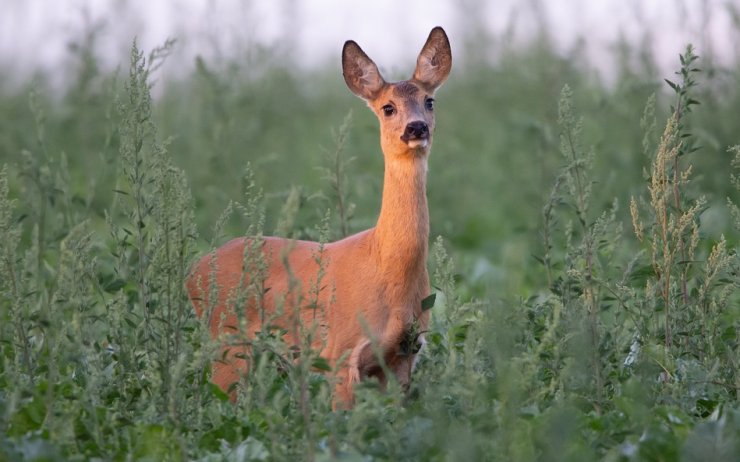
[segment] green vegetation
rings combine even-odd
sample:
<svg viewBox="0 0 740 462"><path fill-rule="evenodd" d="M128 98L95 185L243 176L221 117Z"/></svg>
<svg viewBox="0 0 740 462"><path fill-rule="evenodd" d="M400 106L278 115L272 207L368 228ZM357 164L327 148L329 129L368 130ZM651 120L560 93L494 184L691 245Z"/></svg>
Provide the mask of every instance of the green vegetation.
<svg viewBox="0 0 740 462"><path fill-rule="evenodd" d="M430 163L429 187L432 233L430 272L436 295L428 341L407 397L393 386L381 393L372 382L361 385L355 410L331 413L330 377L320 373L321 360L289 361L292 352L270 331L254 341L254 372L245 378L237 406L207 380L217 349L186 298L182 281L194 259L236 235L265 233L313 240L332 239L373 226L380 200L382 164L375 118L344 88L338 65L326 73L299 74L263 55L248 62L215 63L198 58L192 72L175 81L157 81L157 98L150 97L155 74L174 44L169 43L145 56L134 45L128 72L109 75L98 70L90 42L77 48L71 63L79 74L63 95L53 95L41 79L0 99L0 460L692 460L735 461L740 457L740 208L740 67L720 68L685 49L667 83L647 69L631 66L627 50L612 87L597 82L582 64L559 57L544 40L523 49L505 51L495 66L464 55L438 98L438 127Z"/></svg>

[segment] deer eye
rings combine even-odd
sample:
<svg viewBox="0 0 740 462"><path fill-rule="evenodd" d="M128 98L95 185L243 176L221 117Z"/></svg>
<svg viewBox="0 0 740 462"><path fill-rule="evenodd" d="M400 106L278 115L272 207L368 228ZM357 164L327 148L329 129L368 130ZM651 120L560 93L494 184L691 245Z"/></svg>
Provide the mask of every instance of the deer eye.
<svg viewBox="0 0 740 462"><path fill-rule="evenodd" d="M390 104L387 104L382 107L383 112L386 117L389 117L393 115L396 111L394 106Z"/></svg>
<svg viewBox="0 0 740 462"><path fill-rule="evenodd" d="M432 98L427 98L425 101L425 108L430 111L432 111L434 108L434 99Z"/></svg>

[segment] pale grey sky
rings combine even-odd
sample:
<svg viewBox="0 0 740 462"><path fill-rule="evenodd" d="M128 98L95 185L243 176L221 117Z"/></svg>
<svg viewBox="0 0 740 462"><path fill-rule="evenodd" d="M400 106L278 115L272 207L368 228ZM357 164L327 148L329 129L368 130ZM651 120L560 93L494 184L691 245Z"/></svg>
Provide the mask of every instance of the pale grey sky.
<svg viewBox="0 0 740 462"><path fill-rule="evenodd" d="M542 19L546 22L560 50L566 53L581 39L585 40L587 58L606 74L614 57L610 50L621 35L637 42L646 30L651 34L650 44L660 67L669 70L675 68L677 55L689 41L695 44L700 54L706 54L708 46L719 60L735 59L740 48L738 26L732 23L731 9L740 14L740 0L461 0L441 1L419 0L394 1L298 0L2 0L0 20L0 64L15 80L26 79L31 70L40 68L52 73L66 57L68 43L80 37L87 26L102 25L98 43L103 65L111 68L125 63L132 38L137 35L144 50L162 44L167 37L177 38L179 43L166 71L173 72L192 66L194 55L230 55L244 50L252 44L271 44L290 36L301 66L324 65L335 60L338 67L340 49L345 40L354 39L384 68L396 71L398 66L405 71L432 27L439 24L445 27L455 48L475 23L485 26L493 38L512 30L514 42L524 42L534 34Z"/></svg>

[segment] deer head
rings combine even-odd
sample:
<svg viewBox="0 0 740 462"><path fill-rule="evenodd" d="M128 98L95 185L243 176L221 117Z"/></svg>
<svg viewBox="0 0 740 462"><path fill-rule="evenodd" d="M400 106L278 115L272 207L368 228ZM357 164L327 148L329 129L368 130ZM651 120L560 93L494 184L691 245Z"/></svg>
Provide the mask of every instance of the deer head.
<svg viewBox="0 0 740 462"><path fill-rule="evenodd" d="M342 58L343 74L346 84L353 93L366 101L380 121L381 145L385 157L411 156L425 157L430 149L435 125L434 108L434 92L447 80L451 67L451 50L447 35L441 27L435 27L431 32L417 59L416 68L411 79L390 84L384 80L375 64L354 41L347 41L343 47Z"/></svg>

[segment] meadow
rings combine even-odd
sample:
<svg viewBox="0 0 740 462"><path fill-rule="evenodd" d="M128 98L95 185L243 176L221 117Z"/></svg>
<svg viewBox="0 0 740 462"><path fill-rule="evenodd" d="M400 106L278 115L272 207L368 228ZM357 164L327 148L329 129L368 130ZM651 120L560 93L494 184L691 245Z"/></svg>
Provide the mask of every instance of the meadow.
<svg viewBox="0 0 740 462"><path fill-rule="evenodd" d="M660 75L649 54L627 44L615 51L618 65L610 85L601 82L583 60L558 54L546 37L515 49L500 44L497 62L477 60L474 46L460 46L449 82L437 93L437 129L430 161L428 191L431 219L430 274L436 297L425 349L406 396L393 384L382 393L374 382L360 385L354 410L331 412L331 375L314 355L295 362L277 332L267 332L253 343L254 372L243 380L236 406L207 379L217 350L186 297L182 283L194 260L234 236L264 234L328 242L373 226L379 209L383 169L375 117L344 87L338 57L334 67L297 73L285 49L259 50L240 60L199 59L178 79L159 80L157 71L177 42L149 51L133 46L130 58L114 74L100 70L92 37L71 48L67 70L76 77L62 93L53 92L42 74L21 88L2 90L0 103L0 460L692 460L735 461L740 457L740 209L740 62L720 65L691 48L676 51L675 74Z"/></svg>

